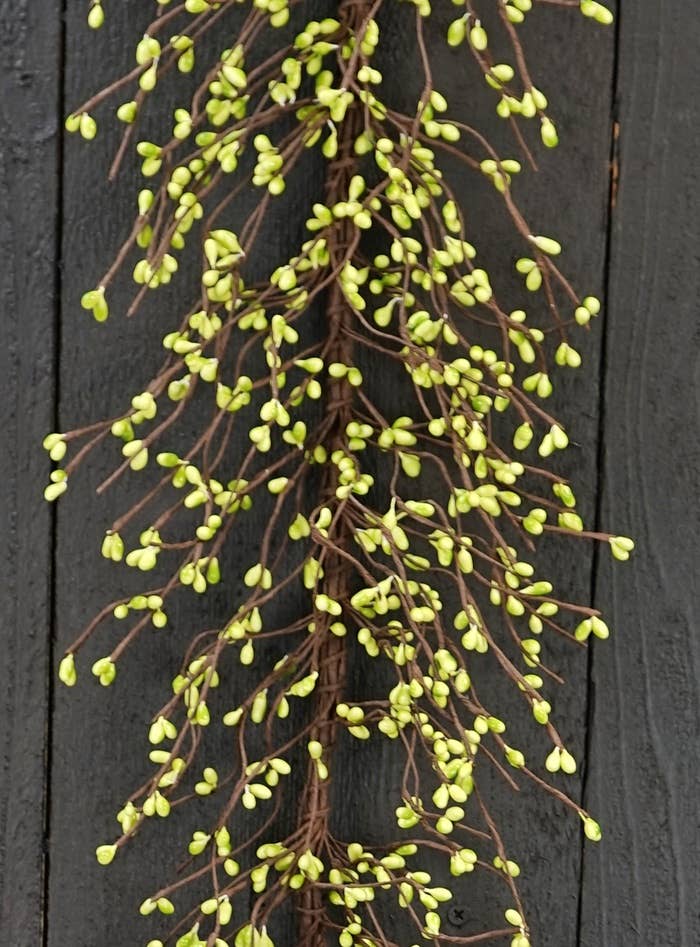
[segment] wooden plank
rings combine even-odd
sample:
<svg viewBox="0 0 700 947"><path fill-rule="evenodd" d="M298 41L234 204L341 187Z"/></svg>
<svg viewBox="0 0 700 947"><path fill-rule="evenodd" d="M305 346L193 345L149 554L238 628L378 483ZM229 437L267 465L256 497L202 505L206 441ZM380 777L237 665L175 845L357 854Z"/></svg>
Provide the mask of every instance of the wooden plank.
<svg viewBox="0 0 700 947"><path fill-rule="evenodd" d="M79 658L81 680L73 691L58 690L55 715L52 808L52 861L48 945L141 943L156 935L158 918L144 919L137 914L140 902L162 883L173 880L172 866L182 863L193 830L214 821L222 800L213 796L210 810L191 804L160 825L149 825L107 870L95 862L94 847L117 836L119 829L114 817L124 800L151 773L146 736L151 713L164 703L194 631L220 626L231 616L234 589L224 581L215 592L202 597L186 591L171 613L167 630L146 633L122 663L115 686L104 691L90 676L90 664L113 647L120 629L107 622ZM70 137L65 145L65 282L61 366L61 423L73 427L123 410L125 396L141 391L162 361L161 339L179 324L183 307L181 286L198 278L200 261L177 282L174 295L158 291L134 320L123 315L134 294L128 268L112 293L110 322L100 327L80 308L80 297L108 267L115 250L126 237L133 220L135 194L143 184L131 154L114 186L106 183L108 164L119 142L120 130L109 107L96 115L102 119L96 140L88 144ZM113 466L119 449L109 442L77 476L58 511L57 638L61 652L106 600L122 592L126 579L97 555L105 529L142 494L143 482L132 476L103 498L94 497L94 487ZM103 31L95 38L84 29L85 8L73 4L67 11L66 99L69 110L133 65L133 48L153 15L154 5L130 0L109 6ZM298 246L307 210L316 198L318 175L302 172L287 196L293 209L275 218L261 242L267 249L260 270L266 272L272 261L283 261ZM226 552L225 574L244 573L269 512L259 501ZM210 765L231 755L231 731L212 726ZM252 189L236 202L237 214L250 213L260 198ZM236 681L227 681L224 710L235 706ZM291 614L298 614L299 602L291 595L283 606ZM179 77L180 87L192 93L193 81ZM286 928L282 943L294 943L292 928ZM243 828L240 819L231 828L234 841ZM277 642L272 643L273 661L281 656ZM294 805L289 806L284 817L294 818ZM182 430L188 444L194 432Z"/></svg>
<svg viewBox="0 0 700 947"><path fill-rule="evenodd" d="M0 739L0 940L7 944L40 943L44 895L45 749L49 709L48 664L51 647L51 515L41 496L50 469L40 442L53 426L57 205L59 155L57 129L57 98L61 83L61 29L59 0L39 4L21 0L3 20L0 74L3 90L0 112L0 189L3 195L3 211L0 217L0 296L3 311L0 361L3 397L0 402L2 501L0 508L0 533L2 537L3 593L0 603L0 648L3 670Z"/></svg>
<svg viewBox="0 0 700 947"><path fill-rule="evenodd" d="M562 263L577 289L601 295L604 283L613 64L615 36L573 12L539 8L533 12L521 34L534 71L534 79L547 93L561 132L561 146L550 154L538 149L539 175L525 169L514 184L514 196L538 232L555 234L566 248ZM519 795L496 779L486 789L512 855L523 867L522 889L533 932L533 942L543 947L565 947L576 940L581 853L580 822L560 805L523 781ZM590 334L577 334L586 372L556 372L556 392L548 407L565 422L575 444L558 463L563 477L571 477L586 524L593 525L597 483L598 403L602 326L593 324ZM376 842L396 837L394 810L399 803L401 762L394 746L355 748L340 760L339 795L354 802L340 817L347 837ZM436 87L446 95L453 115L482 130L504 156L520 156L505 124L494 115L494 102L466 51L446 51L443 38L454 11L436 5L426 33L436 72ZM513 260L524 253L490 188L458 167L455 188L465 207L469 235L493 277L499 296L525 308L533 304L509 273ZM566 687L549 689L564 740L581 764L584 752L587 704L587 654L561 640L547 643L549 664L566 679ZM384 69L383 91L410 108L419 93L422 76L415 59L413 18L402 5L391 5L385 13L384 34L392 38ZM443 931L454 936L501 925L507 898L484 872L442 880L454 891L454 906L464 909L467 925L458 927L444 920ZM572 541L543 544L536 563L565 598L584 603L590 602L594 548ZM522 716L522 707L507 688L499 687L501 673L473 658L474 674L509 723L514 744L522 747L542 773L545 743ZM360 664L351 667L348 696L387 693L380 661L369 662L360 655ZM383 374L376 373L378 403L397 414L411 413L412 396L406 384L388 391ZM412 943L403 911L393 910L389 929L403 942ZM580 800L582 766L577 777L554 778L555 784Z"/></svg>
<svg viewBox="0 0 700 947"><path fill-rule="evenodd" d="M697 879L700 869L697 754L700 719L700 650L696 627L698 492L700 485L700 431L697 393L699 332L697 319L699 223L695 198L698 184L697 147L700 104L686 92L700 80L700 63L689 52L700 43L700 11L676 4L622 4L620 57L620 182L612 236L605 408L603 524L634 536L639 547L630 564L612 564L603 553L597 577L597 604L609 612L613 640L593 653L595 696L588 805L603 824L604 836L600 848L586 847L580 945L669 944L690 947L700 942Z"/></svg>
<svg viewBox="0 0 700 947"><path fill-rule="evenodd" d="M123 690L95 688L89 670L91 662L111 648L103 636L79 663L81 678L73 691L57 685L53 730L51 814L51 863L47 944L145 942L147 931L132 924L146 884L147 867L135 871L133 860L121 859L108 872L96 864L94 852L96 845L111 840L119 829L114 817L130 790L141 782L147 754L143 734L158 660L152 652L143 656L143 666L129 693L134 705L127 711ZM119 133L111 104L96 114L100 127L98 137L88 144L76 135L65 135L63 279L60 378L60 424L65 430L119 410L134 370L129 361L137 335L157 353L157 334L143 322L127 324L122 312L127 293L112 300L118 325L98 326L80 306L80 295L93 286L105 269L113 249L126 237L133 210L134 177L132 159L127 164L127 178L110 187L106 182L108 164L117 146ZM97 553L112 501L100 503L93 493L110 450L103 451L102 466L92 464L74 480L58 508L56 596L56 636L59 655L114 588L115 575ZM133 62L133 42L147 25L152 5L134 2L106 6L105 26L96 34L87 29L85 4L68 4L66 11L66 54L65 109L71 110ZM155 863L154 851L145 847L139 856ZM128 500L122 492L114 504Z"/></svg>

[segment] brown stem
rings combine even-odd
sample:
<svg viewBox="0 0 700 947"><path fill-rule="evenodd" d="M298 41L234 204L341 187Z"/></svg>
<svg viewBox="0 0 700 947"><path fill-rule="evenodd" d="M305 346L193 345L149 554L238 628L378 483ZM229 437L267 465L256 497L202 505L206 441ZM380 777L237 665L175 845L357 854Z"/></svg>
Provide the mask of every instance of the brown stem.
<svg viewBox="0 0 700 947"><path fill-rule="evenodd" d="M337 704L341 697L346 675L347 655L345 641L330 630L331 619L324 613L315 613L317 643L314 668L319 673L315 694L314 722L309 737L324 746L323 762L328 768L338 733ZM322 493L328 504L336 507L330 538L332 543L324 561L324 588L328 596L335 601L347 601L350 593L350 567L343 553L349 542L349 523L345 510L345 501L336 500L337 468L329 463L325 469ZM300 804L299 823L306 827L304 846L317 854L325 851L329 837L330 778L321 779L315 759L310 760L306 785ZM353 147L363 121L361 103L353 103L340 130L337 154L328 168L326 179L326 205L330 206L347 197L350 180L357 167ZM329 291L326 316L329 334L326 362L352 363L353 342L351 333L353 313L345 299L337 277ZM323 932L327 925L324 908L323 889L308 883L302 890L300 901L299 947L316 947L323 942ZM346 378L329 379L327 413L333 420L328 439L332 451L346 447L345 429L352 416L353 389ZM345 218L334 230L329 248L333 259L333 269L342 264L357 246L357 231L351 219ZM338 16L345 28L358 34L371 11L371 3L342 1Z"/></svg>

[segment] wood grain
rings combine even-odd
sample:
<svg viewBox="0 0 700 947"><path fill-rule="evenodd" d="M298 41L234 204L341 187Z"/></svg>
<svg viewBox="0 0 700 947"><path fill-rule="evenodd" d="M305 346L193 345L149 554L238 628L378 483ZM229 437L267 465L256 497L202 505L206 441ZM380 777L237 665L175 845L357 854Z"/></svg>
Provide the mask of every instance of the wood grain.
<svg viewBox="0 0 700 947"><path fill-rule="evenodd" d="M194 830L212 821L206 806L187 806L160 825L149 825L108 870L95 863L94 847L117 836L119 827L114 817L130 793L150 773L146 736L152 713L164 703L194 631L221 626L231 617L239 588L224 580L213 593L201 597L188 592L180 597L163 632L148 631L122 661L115 686L103 691L89 673L91 662L110 651L122 630L116 622L106 622L78 660L81 682L71 693L60 687L56 699L52 806L53 844L48 945L144 943L157 934L157 918L143 919L137 911L144 896L172 878L163 866L181 863ZM140 177L133 149L115 184L106 184L106 170L119 142L120 129L109 105L95 116L102 124L96 141L87 144L73 137L66 142L64 228L65 273L63 303L60 423L70 427L123 411L126 398L143 389L162 361L161 338L178 326L182 310L181 283L197 279L199 260L183 271L174 291L153 293L137 316L128 321L123 315L134 294L128 266L110 296L110 322L100 327L80 307L80 297L107 269L113 252L130 231ZM57 642L63 650L91 616L132 579L132 591L142 588L143 580L105 562L97 554L106 527L141 494L142 485L131 475L100 499L93 494L97 482L112 469L119 448L109 442L76 478L59 511L57 590ZM110 6L103 30L95 37L84 27L84 9L76 5L67 11L66 97L69 110L132 65L133 47L151 19L153 6L140 0ZM273 215L261 241L260 274L287 258L300 241L302 229L320 177L309 168L284 198L284 211ZM224 575L241 575L250 564L259 528L270 513L263 502L256 502L255 515L245 519L225 552ZM206 758L211 765L224 765L231 752L232 731L213 726ZM259 199L253 188L236 203L237 214L249 214ZM237 678L221 686L227 710L236 705ZM190 443L202 418L186 421L178 435ZM283 607L298 615L299 603L292 594ZM193 80L176 79L191 95ZM274 642L272 662L282 657ZM244 831L240 822L232 827L232 835ZM294 944L292 926L285 935ZM211 799L216 813L221 800Z"/></svg>
<svg viewBox="0 0 700 947"><path fill-rule="evenodd" d="M57 205L59 162L57 126L61 44L60 1L48 0L40 6L29 1L12 4L12 16L0 16L0 84L0 188L2 208L0 215L0 299L2 303L2 344L0 348L0 427L3 437L0 466L3 487L0 505L0 526L3 590L0 600L0 648L3 684L0 708L0 941L9 944L40 943L44 893L45 753L49 709L48 662L50 649L52 535L50 510L41 500L50 467L40 441L52 428L55 397L55 295L57 264Z"/></svg>
<svg viewBox="0 0 700 947"><path fill-rule="evenodd" d="M688 91L698 85L700 62L688 52L700 43L700 15L678 4L622 4L619 93L620 185L613 221L604 415L603 522L638 541L632 562L612 565L603 554L598 572L596 605L607 610L613 630L611 641L595 651L593 666L595 696L587 804L605 827L602 846L585 850L581 947L629 947L642 943L692 947L700 942L700 912L696 884L700 873L699 808L700 646L697 631L698 490L700 486L699 343L697 301L700 288L697 149L700 105Z"/></svg>
<svg viewBox="0 0 700 947"><path fill-rule="evenodd" d="M549 96L561 133L561 147L545 155L533 137L540 169L536 174L525 167L514 185L514 194L534 232L555 234L565 247L562 265L580 290L601 295L604 283L614 36L578 16L545 9L535 10L521 36L535 68L535 79ZM484 788L513 858L522 865L523 894L538 947L570 947L576 939L581 848L580 821L523 779L517 795L499 779L485 779ZM575 443L557 465L562 477L571 478L587 525L593 523L597 479L596 468L602 327L594 324L590 332L577 334L586 372L556 371L556 391L548 407L564 421ZM349 746L341 761L340 794L355 801L339 816L348 837L378 840L396 837L394 810L400 803L400 760L395 747ZM536 305L512 274L512 262L526 251L491 188L461 166L448 166L451 182L465 210L469 238L475 242L479 259L493 275L498 296L535 314ZM494 115L494 101L466 50L445 50L443 37L454 12L436 4L426 33L439 89L446 95L453 115L483 130L503 156L519 156L517 146L506 125ZM549 639L546 646L550 665L566 679L566 685L547 690L564 739L579 761L583 761L587 705L587 654L563 641ZM383 64L385 94L409 108L419 95L423 76L414 61L412 17L405 6L389 5L382 29L393 38ZM570 540L542 544L537 556L538 566L564 596L580 602L590 602L594 547ZM509 898L484 872L442 880L454 893L454 904L463 908L468 923L459 929L445 922L444 932L453 936L500 925ZM495 667L473 655L473 674L508 723L510 736L540 771L548 748L535 726L522 719L522 707ZM350 668L349 696L386 694L385 669L360 655ZM413 396L406 384L375 370L376 396L386 410L410 414ZM397 908L390 914L392 929L402 943L413 943L402 912ZM579 775L554 781L578 800L582 784Z"/></svg>

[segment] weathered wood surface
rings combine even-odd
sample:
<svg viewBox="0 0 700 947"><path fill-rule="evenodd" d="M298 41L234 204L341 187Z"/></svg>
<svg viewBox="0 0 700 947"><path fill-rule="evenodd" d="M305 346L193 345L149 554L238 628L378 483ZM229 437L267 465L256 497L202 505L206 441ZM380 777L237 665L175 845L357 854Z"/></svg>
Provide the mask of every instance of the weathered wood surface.
<svg viewBox="0 0 700 947"><path fill-rule="evenodd" d="M596 294L603 293L608 212L608 158L610 150L614 33L597 30L584 18L538 9L522 32L526 49L538 51L537 75L559 105L555 112L562 131L562 145L552 154L538 154L540 169L536 175L523 170L522 180L514 182L514 196L535 232L556 232L571 251L565 261L575 285ZM496 778L489 790L512 857L529 866L523 888L537 945L556 947L575 943L582 844L580 826L561 806L521 779L521 793L516 794ZM601 326L595 325L580 346L587 373L559 373L552 410L563 418L578 446L566 452L560 472L581 486L582 515L593 522L599 419L599 365L602 340ZM513 260L527 251L502 211L495 193L462 168L453 168L451 181L466 209L467 230L474 235L479 257L490 272L498 273L500 293L506 292L515 305L527 308L530 301L517 278L506 276ZM517 154L517 148L506 124L494 121L493 102L465 51L437 50L455 8L435 6L436 82L460 120L486 130L500 154ZM380 838L391 823L392 802L400 793L400 763L391 746L382 748L378 772L371 748L353 746L341 763L343 793L348 786L359 804L347 814L350 838L363 833ZM566 722L564 739L579 759L583 756L587 714L586 653L562 641L549 644L548 658L568 683L552 692L558 719ZM581 602L590 599L594 549L566 540L541 548L543 572L554 577L561 594ZM483 873L454 884L455 904L467 922L459 928L447 922L443 930L452 936L474 932L473 924L499 926L504 910L503 892ZM384 28L394 37L384 73L392 98L409 106L420 95L421 71L405 68L412 56L412 31L406 23L405 8L397 4ZM530 745L535 759L546 755L545 741L535 741L531 725L519 721L521 706L509 688L498 688L499 673L489 685L495 689L515 745ZM369 694L382 694L381 667L360 661L349 688ZM377 389L383 406L391 399L396 416L407 411L399 380L394 394ZM580 776L560 782L580 799ZM391 920L401 926L404 913L397 908ZM471 656L475 676L481 676L477 657ZM571 47L576 49L576 65L568 62ZM414 935L401 927L406 945ZM573 415L570 404L581 405Z"/></svg>
<svg viewBox="0 0 700 947"><path fill-rule="evenodd" d="M614 638L588 655L563 644L551 661L568 682L552 703L568 727L562 735L579 757L590 749L573 789L605 826L602 846L582 845L577 821L528 789L516 799L506 787L493 786L514 855L530 868L527 889L538 947L626 947L642 943L691 947L700 942L700 916L694 891L700 860L697 771L700 661L692 619L699 458L696 307L698 225L694 208L698 107L692 96L699 67L692 55L700 39L700 10L648 1L625 5L617 32L601 30L570 13L542 10L533 15L525 37L540 59L539 79L557 107L563 147L543 160L540 176L519 183L524 211L541 232L555 232L568 249L567 268L584 291L608 295L604 315L584 342L587 373L561 381L557 404L579 448L568 452L562 472L577 481L584 515L637 537L640 551L632 563L610 569L607 556L571 543L546 549L561 591L595 603L611 615ZM5 680L0 768L0 937L3 943L113 947L147 940L146 925L135 916L158 846L180 847L188 827L143 833L137 848L105 871L94 863L94 846L113 835L115 810L143 773L144 760L132 751L179 660L196 604L183 600L168 635L146 639L124 664L122 690L97 691L89 682L51 703L48 670L53 635L60 650L103 599L114 575L95 555L110 511L128 502L128 488L84 507L60 506L56 532L39 496L48 470L38 442L52 426L57 393L59 426L118 410L117 386L147 378L151 365L132 362L137 345L148 356L163 334L156 306L142 319L96 327L79 308L79 299L128 230L136 174L131 164L117 185L105 185L105 167L118 139L108 125L90 146L68 139L59 165L60 89L69 108L131 63L130 39L147 23L151 5L135 0L110 5L105 31L91 42L84 30L84 4L66 4L63 39L60 1L13 4L13 27L3 36L2 189L9 196L0 224L4 313L0 351L5 487L0 525L6 574L0 625ZM379 838L392 808L392 747L354 747L340 761L339 786L354 802L343 814L340 835ZM475 114L497 144L509 147L507 131L459 55L441 51L440 84L461 117ZM465 177L460 193L467 199L485 260L509 260L523 248L499 241L503 229L492 195ZM386 80L399 96L417 82L403 5L385 23L392 36ZM502 909L478 875L464 883L456 900L481 919ZM612 212L608 198L615 81L620 121L620 188ZM314 177L306 176L291 198L302 209L315 197ZM349 693L379 686L364 670L350 677ZM278 256L296 237L280 229L269 246ZM205 606L213 624L227 604L220 595ZM108 651L111 631L90 649L95 658ZM96 467L75 482L75 492L96 481ZM49 829L48 879L43 874L43 838ZM454 15L434 4L441 24ZM54 619L51 561L56 556ZM291 930L279 947L294 947Z"/></svg>
<svg viewBox="0 0 700 947"><path fill-rule="evenodd" d="M47 744L51 687L52 589L52 515L41 502L41 488L50 468L39 442L52 427L56 392L56 296L59 283L57 236L60 230L57 198L60 192L59 135L61 52L60 1L0 3L0 252L0 298L2 305L2 343L0 347L0 429L3 433L0 460L3 500L0 504L0 536L3 579L0 600L0 666L3 686L0 701L0 941L9 944L41 943L45 881L44 854Z"/></svg>
<svg viewBox="0 0 700 947"><path fill-rule="evenodd" d="M587 803L607 827L603 845L584 854L581 947L638 943L691 946L700 943L700 824L698 760L700 749L700 642L697 629L698 545L700 470L700 325L698 321L700 220L697 215L699 102L686 92L700 80L700 62L688 52L700 44L700 14L676 4L623 4L619 57L620 186L612 219L603 428L603 521L635 533L639 549L632 567L614 568L604 555L597 571L596 600L609 610L614 633L608 645L595 649L593 664L594 695Z"/></svg>

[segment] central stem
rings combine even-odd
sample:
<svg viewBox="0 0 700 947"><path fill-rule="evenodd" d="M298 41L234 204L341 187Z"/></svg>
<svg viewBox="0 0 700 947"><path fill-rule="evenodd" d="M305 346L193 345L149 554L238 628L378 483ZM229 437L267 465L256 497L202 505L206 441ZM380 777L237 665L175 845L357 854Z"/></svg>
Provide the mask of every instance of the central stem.
<svg viewBox="0 0 700 947"><path fill-rule="evenodd" d="M338 731L336 707L342 696L347 664L346 642L330 630L331 619L327 613L317 612L316 617L314 661L318 676L315 692L314 723L309 736L324 747L323 761L328 767ZM324 561L324 591L337 602L346 603L350 595L350 577L347 562L340 552L346 548L350 537L347 519L336 498L338 470L335 464L329 462L324 469L322 496L334 512L334 529L329 538L332 545ZM330 778L321 779L315 761L310 760L305 788L300 803L300 822L308 827L308 847L321 857L329 855ZM358 167L353 145L362 127L362 107L353 102L338 132L338 152L326 171L325 200L328 208L347 198L351 179ZM327 364L334 362L351 365L353 352L352 338L348 330L352 321L352 312L337 278L330 289L325 313L328 330ZM346 427L352 419L352 388L347 378L329 378L327 410L331 423L328 440L329 454L338 449L347 449ZM299 930L299 947L319 947L323 944L324 918L323 892L312 883L302 888ZM337 221L329 238L330 265L334 270L342 266L356 240L357 231L352 219L346 217ZM357 35L369 9L364 2L342 2L338 15L344 27Z"/></svg>

